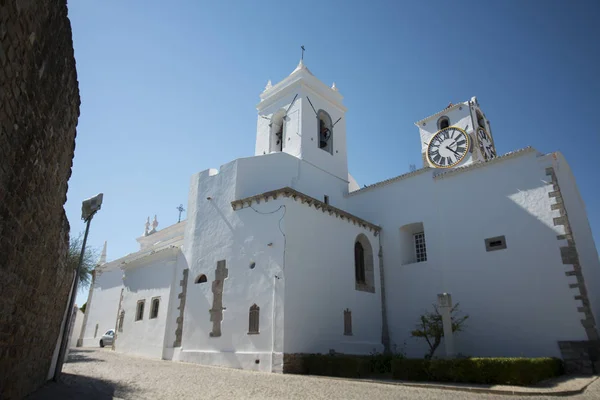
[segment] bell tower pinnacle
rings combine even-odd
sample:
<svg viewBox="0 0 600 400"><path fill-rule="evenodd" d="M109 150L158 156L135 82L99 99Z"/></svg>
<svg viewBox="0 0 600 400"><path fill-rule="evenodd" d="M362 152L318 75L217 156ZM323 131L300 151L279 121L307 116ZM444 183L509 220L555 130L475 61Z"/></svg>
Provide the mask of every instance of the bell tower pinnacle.
<svg viewBox="0 0 600 400"><path fill-rule="evenodd" d="M273 85L268 85L260 96L261 100L257 106L258 114L255 155L259 156L277 152L283 152L308 162L325 171L346 181L348 180L345 115L346 109L342 102L343 97L336 86L330 87L316 78L303 62L304 47L302 53L300 62L288 77Z"/></svg>

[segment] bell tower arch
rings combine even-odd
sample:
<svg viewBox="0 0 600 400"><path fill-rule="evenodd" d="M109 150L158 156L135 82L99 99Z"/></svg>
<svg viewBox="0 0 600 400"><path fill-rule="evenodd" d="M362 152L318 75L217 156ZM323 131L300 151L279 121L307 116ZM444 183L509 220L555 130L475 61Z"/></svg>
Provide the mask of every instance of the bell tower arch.
<svg viewBox="0 0 600 400"><path fill-rule="evenodd" d="M269 82L260 97L261 101L257 106L258 116L255 155L259 156L277 152L283 152L308 162L325 171L348 182L348 174L346 144L345 107L342 103L342 96L335 85L329 87L314 76L301 60L292 73L280 82L274 85Z"/></svg>

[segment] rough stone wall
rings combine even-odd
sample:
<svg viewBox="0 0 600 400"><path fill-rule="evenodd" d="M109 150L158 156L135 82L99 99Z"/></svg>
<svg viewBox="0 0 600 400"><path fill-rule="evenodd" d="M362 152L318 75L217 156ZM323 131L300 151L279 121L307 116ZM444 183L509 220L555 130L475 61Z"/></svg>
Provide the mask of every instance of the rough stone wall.
<svg viewBox="0 0 600 400"><path fill-rule="evenodd" d="M565 373L570 374L576 374L591 375L600 373L600 340L593 341L560 341L558 342L564 364Z"/></svg>
<svg viewBox="0 0 600 400"><path fill-rule="evenodd" d="M80 101L73 49L71 29L65 0L0 0L0 399L21 398L41 385L46 381L67 302L68 294L73 275L66 267L69 227L63 207L66 200L67 184L71 171Z"/></svg>

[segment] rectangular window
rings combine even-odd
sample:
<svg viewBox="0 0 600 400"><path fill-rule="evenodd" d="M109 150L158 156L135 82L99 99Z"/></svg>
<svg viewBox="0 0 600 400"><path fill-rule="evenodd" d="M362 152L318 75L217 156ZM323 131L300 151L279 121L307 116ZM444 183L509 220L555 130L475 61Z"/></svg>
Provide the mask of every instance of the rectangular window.
<svg viewBox="0 0 600 400"><path fill-rule="evenodd" d="M125 312L124 310L120 312L118 327L118 331L121 332L123 332L123 326L125 314Z"/></svg>
<svg viewBox="0 0 600 400"><path fill-rule="evenodd" d="M497 236L499 237L494 237L485 239L485 243L486 249L487 252L492 251L504 249L508 248L507 247L505 237L506 236Z"/></svg>
<svg viewBox="0 0 600 400"><path fill-rule="evenodd" d="M328 205L329 205L329 197L328 195L324 195L324 203Z"/></svg>
<svg viewBox="0 0 600 400"><path fill-rule="evenodd" d="M134 320L138 321L143 319L144 310L145 300L141 300L137 302L136 319Z"/></svg>
<svg viewBox="0 0 600 400"><path fill-rule="evenodd" d="M425 237L424 232L421 232L414 234L414 238L416 258L416 262L422 262L427 261L427 257Z"/></svg>
<svg viewBox="0 0 600 400"><path fill-rule="evenodd" d="M352 319L351 312L349 309L345 309L347 310L344 310L344 335L352 336Z"/></svg>

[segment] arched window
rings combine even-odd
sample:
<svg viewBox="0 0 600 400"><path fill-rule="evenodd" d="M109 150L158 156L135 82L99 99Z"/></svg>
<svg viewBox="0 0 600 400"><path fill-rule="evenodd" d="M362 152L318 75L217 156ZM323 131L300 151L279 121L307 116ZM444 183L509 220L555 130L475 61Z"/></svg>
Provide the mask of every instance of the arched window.
<svg viewBox="0 0 600 400"><path fill-rule="evenodd" d="M207 278L206 275L202 274L195 279L195 284L203 283L207 282Z"/></svg>
<svg viewBox="0 0 600 400"><path fill-rule="evenodd" d="M332 121L330 116L327 112L323 110L319 110L317 114L318 120L318 138L319 148L324 150L332 154L333 150L333 130Z"/></svg>
<svg viewBox="0 0 600 400"><path fill-rule="evenodd" d="M285 132L285 110L280 110L274 114L271 120L270 129L270 152L276 151L280 153L283 149L284 140Z"/></svg>
<svg viewBox="0 0 600 400"><path fill-rule="evenodd" d="M356 290L374 293L375 292L374 277L374 272L373 251L370 243L367 237L363 234L359 234L355 241L354 248L355 270L355 286Z"/></svg>
<svg viewBox="0 0 600 400"><path fill-rule="evenodd" d="M249 314L249 327L248 334L258 334L259 332L259 314L260 308L255 304L254 304L250 307Z"/></svg>
<svg viewBox="0 0 600 400"><path fill-rule="evenodd" d="M361 284L366 284L365 277L365 272L364 253L364 249L361 243L357 241L354 248L355 266L355 275L356 283Z"/></svg>
<svg viewBox="0 0 600 400"><path fill-rule="evenodd" d="M153 300L152 298L151 308L150 319L157 318L159 309L160 299L161 298L154 298Z"/></svg>
<svg viewBox="0 0 600 400"><path fill-rule="evenodd" d="M450 126L450 121L448 117L447 116L443 116L439 118L437 123L438 127L438 130L441 130L446 128Z"/></svg>

